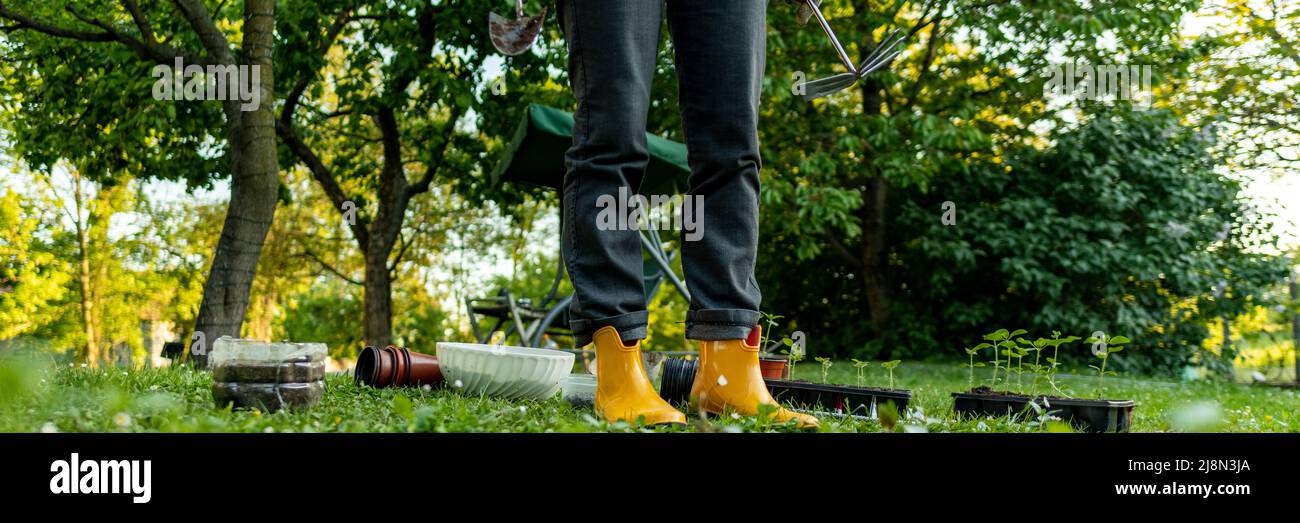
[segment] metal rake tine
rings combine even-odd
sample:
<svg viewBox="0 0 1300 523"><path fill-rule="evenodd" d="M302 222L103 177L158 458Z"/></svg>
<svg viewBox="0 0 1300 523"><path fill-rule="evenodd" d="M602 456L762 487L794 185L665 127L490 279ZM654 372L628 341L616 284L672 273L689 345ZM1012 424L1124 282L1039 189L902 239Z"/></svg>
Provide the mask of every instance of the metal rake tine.
<svg viewBox="0 0 1300 523"><path fill-rule="evenodd" d="M893 50L898 44L906 40L906 37L899 35L901 29L896 29L886 34L884 39L863 59L862 64L864 66L869 62L873 62L877 58L886 54Z"/></svg>
<svg viewBox="0 0 1300 523"><path fill-rule="evenodd" d="M887 56L882 57L868 66L865 66L857 73L859 78L864 77L879 69L900 54L903 50L899 49Z"/></svg>
<svg viewBox="0 0 1300 523"><path fill-rule="evenodd" d="M819 79L808 82L804 84L804 94L802 95L805 100L810 102L814 100L842 90L851 86L856 83L859 77L854 73L844 73L833 76Z"/></svg>

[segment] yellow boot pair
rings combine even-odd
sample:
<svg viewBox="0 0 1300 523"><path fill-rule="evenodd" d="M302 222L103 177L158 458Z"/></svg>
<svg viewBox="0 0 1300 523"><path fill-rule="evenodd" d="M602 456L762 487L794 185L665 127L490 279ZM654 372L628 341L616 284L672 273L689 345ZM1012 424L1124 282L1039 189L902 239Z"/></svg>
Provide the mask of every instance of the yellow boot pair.
<svg viewBox="0 0 1300 523"><path fill-rule="evenodd" d="M799 428L816 428L818 420L811 416L795 413L781 407L767 390L760 371L757 346L742 340L701 341L700 363L690 395L693 407L709 413L720 414L728 409L744 415L757 416L760 404L772 405L777 408L771 416L778 424L794 420ZM645 372L638 342L626 346L614 328L607 326L597 330L593 337L597 355L597 385L595 409L609 421L641 422L647 425L664 424L685 424L685 416L661 398L650 383Z"/></svg>

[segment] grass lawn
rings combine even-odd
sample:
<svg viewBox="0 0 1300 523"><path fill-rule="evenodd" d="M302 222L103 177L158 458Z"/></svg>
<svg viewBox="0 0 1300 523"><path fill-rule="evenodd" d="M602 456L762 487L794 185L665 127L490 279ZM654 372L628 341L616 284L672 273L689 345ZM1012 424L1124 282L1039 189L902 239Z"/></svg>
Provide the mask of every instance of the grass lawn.
<svg viewBox="0 0 1300 523"><path fill-rule="evenodd" d="M209 374L184 368L125 371L120 369L46 368L0 361L0 432L58 431L63 432L420 432L563 432L632 431L638 428L599 421L589 409L575 409L558 399L540 402L499 400L465 395L453 390L371 389L354 384L348 375L330 375L322 404L304 412L271 414L215 408L211 399ZM1284 432L1300 430L1298 391L1223 383L1180 383L1107 378L1106 397L1113 399L1133 399L1138 403L1133 418L1133 431L1167 431L1179 426L1178 413L1191 413L1202 422L1208 416L1219 421L1218 430L1237 432ZM914 391L913 408L899 428L912 431L947 432L1028 432L1041 430L1032 424L1000 419L957 420L952 414L949 392L968 389L967 371L955 364L905 362L896 372L896 386ZM786 430L747 418L719 417L678 430L705 431L755 431ZM883 429L877 421L823 417L823 432L878 432ZM1092 397L1096 386L1095 377L1064 376L1063 387L1078 397ZM850 362L839 362L829 371L829 382L853 384L857 378ZM885 386L889 382L885 371L874 363L866 372L864 385ZM800 364L795 377L821 381L820 364ZM1200 409L1188 409L1186 405L1202 401Z"/></svg>

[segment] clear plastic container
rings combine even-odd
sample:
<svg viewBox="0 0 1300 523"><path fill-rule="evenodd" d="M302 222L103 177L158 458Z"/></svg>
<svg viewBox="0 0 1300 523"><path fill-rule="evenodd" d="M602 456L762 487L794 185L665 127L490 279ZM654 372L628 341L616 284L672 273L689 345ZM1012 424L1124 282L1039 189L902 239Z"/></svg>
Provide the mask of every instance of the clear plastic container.
<svg viewBox="0 0 1300 523"><path fill-rule="evenodd" d="M215 403L220 407L230 404L237 408L248 408L271 412L283 409L299 409L311 407L319 402L324 393L324 365L327 348L325 344L315 343L269 342L222 337L214 342L209 361L214 380L212 390Z"/></svg>

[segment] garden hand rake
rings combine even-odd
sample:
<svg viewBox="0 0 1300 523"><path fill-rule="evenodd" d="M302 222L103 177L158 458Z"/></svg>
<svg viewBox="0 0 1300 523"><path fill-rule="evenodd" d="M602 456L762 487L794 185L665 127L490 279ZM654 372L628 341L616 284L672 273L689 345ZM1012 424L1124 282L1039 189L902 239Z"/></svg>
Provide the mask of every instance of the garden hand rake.
<svg viewBox="0 0 1300 523"><path fill-rule="evenodd" d="M806 82L803 86L803 98L809 101L846 89L871 73L881 68L903 51L897 46L906 39L898 28L887 33L878 45L856 66L851 59L819 7L820 0L802 0L803 4L800 8L800 19L809 14L816 18L819 24L827 35L835 49L841 61L850 72Z"/></svg>

